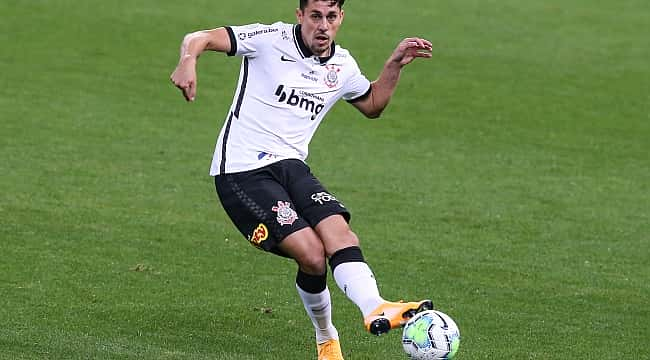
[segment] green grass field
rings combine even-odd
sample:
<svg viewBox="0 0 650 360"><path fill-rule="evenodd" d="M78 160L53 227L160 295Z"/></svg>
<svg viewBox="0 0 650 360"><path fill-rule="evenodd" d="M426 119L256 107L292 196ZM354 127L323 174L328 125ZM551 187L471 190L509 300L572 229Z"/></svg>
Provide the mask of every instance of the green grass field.
<svg viewBox="0 0 650 360"><path fill-rule="evenodd" d="M374 79L400 38L418 34L434 42L434 58L407 67L393 101L380 121L367 121L347 103L337 104L312 142L309 164L322 181L349 207L367 259L376 274L383 296L389 299L429 298L460 325L462 340L458 359L650 359L650 4L647 0L468 0L348 1L338 42L352 52L369 78ZM214 144L235 89L240 60L207 53L199 60L199 90L196 103L187 104L169 80L185 32L228 24L292 22L297 1L143 1L3 0L0 9L0 359L315 359L314 333L294 288L295 266L291 261L262 253L248 245L221 210L208 171ZM335 317L346 359L404 359L398 330L378 338L365 334L358 309L342 295L330 277Z"/></svg>

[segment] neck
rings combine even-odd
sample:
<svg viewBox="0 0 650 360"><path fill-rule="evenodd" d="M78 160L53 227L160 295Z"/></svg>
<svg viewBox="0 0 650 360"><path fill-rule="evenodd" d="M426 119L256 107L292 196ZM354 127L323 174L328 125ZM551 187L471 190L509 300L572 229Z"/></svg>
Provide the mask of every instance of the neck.
<svg viewBox="0 0 650 360"><path fill-rule="evenodd" d="M333 40L329 46L320 53L315 53L311 48L307 46L307 42L305 37L302 31L302 26L298 23L295 28L294 36L298 43L298 46L303 56L306 57L316 56L320 58L321 63L325 63L334 55L335 51L335 44Z"/></svg>

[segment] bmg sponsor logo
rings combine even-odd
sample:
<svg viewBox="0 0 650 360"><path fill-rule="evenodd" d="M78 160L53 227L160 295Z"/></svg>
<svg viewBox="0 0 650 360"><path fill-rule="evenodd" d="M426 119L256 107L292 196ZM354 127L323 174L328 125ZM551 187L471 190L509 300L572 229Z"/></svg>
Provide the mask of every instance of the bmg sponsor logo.
<svg viewBox="0 0 650 360"><path fill-rule="evenodd" d="M290 93L285 92L284 85L279 85L274 94L278 97L278 102L287 104L291 106L298 107L312 114L311 120L315 120L317 116L323 109L325 105L322 102L324 99L314 94L307 93L302 91L297 94L295 89L292 89ZM319 103L316 101L322 101Z"/></svg>

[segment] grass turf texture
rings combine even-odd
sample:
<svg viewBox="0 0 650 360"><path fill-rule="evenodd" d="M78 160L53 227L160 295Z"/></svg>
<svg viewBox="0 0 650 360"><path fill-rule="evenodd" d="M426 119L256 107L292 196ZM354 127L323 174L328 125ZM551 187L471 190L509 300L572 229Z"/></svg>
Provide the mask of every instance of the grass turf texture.
<svg viewBox="0 0 650 360"><path fill-rule="evenodd" d="M372 2L350 1L338 41L353 52L365 73L373 79L400 38L416 34L433 40L435 58L408 66L391 105L380 121L365 121L351 106L341 103L329 114L313 142L309 162L317 175L353 212L353 224L386 299L431 299L458 322L463 337L458 359L649 359L650 317L650 188L650 81L649 2L636 0L498 1L457 0L396 2L384 0ZM233 95L239 60L207 53L199 60L199 91L196 104L187 104L167 80L176 63L181 36L188 31L222 25L293 20L295 2L243 0L226 6L214 1L181 2L144 0L134 4L99 1L5 1L0 4L1 135L0 140L0 359L315 359L312 329L293 286L295 267L290 261L263 254L246 244L220 208L207 172L215 139ZM347 359L403 359L398 330L378 339L365 333L357 308L347 301L330 278L336 322Z"/></svg>

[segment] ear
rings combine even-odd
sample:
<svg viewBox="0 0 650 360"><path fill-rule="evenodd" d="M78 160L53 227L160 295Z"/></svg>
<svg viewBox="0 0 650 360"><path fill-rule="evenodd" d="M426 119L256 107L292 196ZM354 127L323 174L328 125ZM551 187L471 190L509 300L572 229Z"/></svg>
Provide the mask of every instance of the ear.
<svg viewBox="0 0 650 360"><path fill-rule="evenodd" d="M340 20L341 24L343 22L345 13L344 10L341 9L341 22Z"/></svg>
<svg viewBox="0 0 650 360"><path fill-rule="evenodd" d="M303 11L299 8L296 8L296 17L299 24L302 24L303 17L304 15Z"/></svg>

